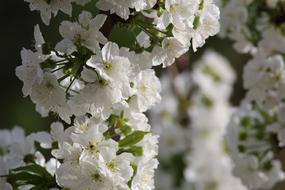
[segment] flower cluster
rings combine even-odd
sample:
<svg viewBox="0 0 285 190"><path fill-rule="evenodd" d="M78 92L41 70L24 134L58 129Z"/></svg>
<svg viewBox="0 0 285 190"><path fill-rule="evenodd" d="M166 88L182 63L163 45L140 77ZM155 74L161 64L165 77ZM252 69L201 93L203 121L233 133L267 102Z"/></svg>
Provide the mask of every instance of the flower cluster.
<svg viewBox="0 0 285 190"><path fill-rule="evenodd" d="M265 188L268 189L272 187L277 182L285 179L285 174L282 170L282 166L279 160L275 157L279 146L277 141L276 143L276 136L273 132L274 127L273 120L266 112L257 111L248 104L244 104L234 114L227 133L227 144L231 155L236 165L234 169L234 174L242 179L243 183L251 189Z"/></svg>
<svg viewBox="0 0 285 190"><path fill-rule="evenodd" d="M21 53L23 64L16 69L16 75L24 82L23 91L24 96L30 96L32 101L36 104L37 110L44 116L50 111L54 112L67 123L70 123L72 115L82 116L88 113L94 116L105 118L109 117L114 107L119 104L128 102L134 105L138 111L143 112L160 101L160 83L153 70L151 70L151 63L143 56L136 57L135 53L125 48L119 48L117 44L108 41L99 30L106 17L102 15L98 15L91 20L91 14L87 12L83 12L79 17L79 23L63 22L60 27L60 32L64 39L55 46L55 50L50 51L47 55L44 52L45 43L37 25L35 28L36 51L23 49ZM141 58L140 63L135 60ZM99 46L103 44L102 50Z"/></svg>
<svg viewBox="0 0 285 190"><path fill-rule="evenodd" d="M23 95L30 98L36 106L36 110L43 116L48 116L50 112L56 114L61 122L52 123L50 133L44 132L34 133L23 139L32 145L28 152L19 150L23 155L18 159L23 164L9 167L1 171L1 184L5 190L13 188L25 189L116 190L149 190L154 189L154 172L158 164L156 157L158 152L158 136L153 135L147 118L143 113L160 102L161 83L153 70L153 66L163 65L164 67L173 64L177 58L188 51L191 45L194 51L203 45L208 37L216 34L219 30L219 8L210 0L195 0L190 2L182 0L167 0L163 1L147 0L124 0L120 1L106 0L100 0L95 3L99 11L95 17L83 7L88 4L95 4L90 0L24 0L30 4L30 9L39 11L44 24L49 25L52 17L56 16L60 10L72 18L76 17L76 21L68 20L62 21L59 26L59 33L62 39L58 42L53 43L42 35L39 25L35 25L34 34L35 41L33 49L25 49L21 51L22 64L16 68L16 75L23 83ZM130 45L122 45L111 37L115 27L126 29L131 33L133 40ZM83 9L79 15L73 15L73 7L74 3ZM9 145L7 161L15 156ZM48 172L51 167L43 160L51 160L53 164L52 172ZM42 155L42 160L38 161L37 154ZM27 155L30 160L26 163ZM21 146L26 144L21 142Z"/></svg>
<svg viewBox="0 0 285 190"><path fill-rule="evenodd" d="M209 50L195 65L192 72L185 71L175 77L173 82L169 81L171 79L165 76L162 81L162 104L156 107L151 112L151 118L153 122L154 130L160 134L159 152L160 166L157 175L157 188L165 190L169 189L200 189L204 190L211 189L229 189L246 190L240 180L236 178L231 174L233 165L224 147L224 137L226 130L226 125L230 118L231 113L228 100L232 90L232 85L235 79L235 75L225 59L216 53Z"/></svg>
<svg viewBox="0 0 285 190"><path fill-rule="evenodd" d="M284 26L284 1L230 1L223 5L223 16L222 20L224 28L222 34L228 36L235 41L235 46L237 50L244 53L250 52L253 57L244 67L243 79L244 87L247 91L246 96L232 118L228 128L227 137L228 146L232 157L236 165L234 169L235 175L241 178L244 184L251 189L270 188L285 177L278 156L284 146L283 133L284 120L282 116L284 112L284 49L285 45Z"/></svg>
<svg viewBox="0 0 285 190"><path fill-rule="evenodd" d="M212 0L194 0L190 1L182 0L167 0L163 1L149 0L125 0L121 1L103 0L99 0L96 4L96 6L101 12L110 13L112 17L118 16L117 20L119 20L122 25L137 35L135 40L131 48L135 49L137 51L149 51L152 55L153 66L162 64L165 66L172 64L178 57L187 52L192 43L193 50L196 51L198 47L203 46L207 38L218 33L220 28L219 21L220 13L218 7L214 4ZM31 0L27 0L30 4L31 10L40 10L44 23L49 24L52 12L55 16L59 9L71 16L72 8L71 3L76 3L82 5L86 4L87 2L94 3L89 0L55 0L49 1L43 0L37 1ZM80 30L77 26L74 32ZM99 30L99 27L95 25L96 29ZM66 35L67 38L73 35ZM93 24L90 28L94 28ZM86 40L84 37L82 40ZM63 24L68 24L64 22Z"/></svg>
<svg viewBox="0 0 285 190"><path fill-rule="evenodd" d="M249 187L254 189L263 187L270 188L278 182L284 179L284 173L282 169L280 161L276 159L284 144L283 133L284 135L284 90L284 59L283 54L275 53L275 49L266 48L259 45L258 50L244 68L244 86L247 91L246 96L241 106L237 110L229 125L229 129L227 137L232 155L233 159L236 163L236 175L242 178L245 184Z"/></svg>
<svg viewBox="0 0 285 190"><path fill-rule="evenodd" d="M35 29L36 51L23 49L21 53L23 64L16 69L16 74L24 83L23 92L25 96L29 95L40 113L44 115L51 111L57 113L65 122L74 125L63 131L62 125L55 124L51 127L58 132L51 132L51 136L47 134L36 135L40 142L51 147L53 141L58 143L58 149L50 150L55 158L63 161L56 171L57 184L62 187L77 190L84 189L132 189L139 190L143 188L154 189L153 181L154 169L158 166L155 157L157 153L157 137L150 134L150 127L147 123L147 119L143 112L160 101L160 83L148 61L141 60L143 64L136 63L136 54L125 48L119 48L117 44L108 41L99 30L106 18L104 15L98 15L92 19L90 13L84 11L79 17L79 23L74 23L67 21L63 22L60 27L60 32L64 39L57 44L54 49L45 52L45 42L37 25ZM79 117L71 120L74 115Z"/></svg>
<svg viewBox="0 0 285 190"><path fill-rule="evenodd" d="M46 158L44 154L40 149L40 144L46 148L51 148L46 142L49 137L46 133L42 132L37 133L26 136L22 128L16 127L11 130L0 130L0 143L1 141L0 150L0 186L1 190L5 190L20 189L20 190L31 189L35 186L45 188L46 186L50 190L54 190L58 189L53 176L54 176L59 163L55 158ZM52 128L52 132L55 133L57 132L57 128Z"/></svg>
<svg viewBox="0 0 285 190"><path fill-rule="evenodd" d="M22 129L16 128L10 131L6 130L0 131L1 142L0 171L1 177L0 186L4 190L11 190L13 184L13 188L26 189L37 188L42 187L51 190L66 188L73 190L83 189L124 190L131 189L138 190L154 188L154 171L158 163L156 158L158 150L157 142L159 137L150 134L150 127L147 119L145 115L141 113L131 112L122 109L115 110L112 116L105 121L95 118L84 117L75 119L74 125L64 130L63 124L59 122L52 123L50 133L44 132L34 133L26 137ZM47 150L50 155L46 155Z"/></svg>
<svg viewBox="0 0 285 190"><path fill-rule="evenodd" d="M142 113L128 112L124 113L124 110L117 110L118 115L113 114L108 120L104 121L93 118L80 118L76 119L75 124L64 131L62 130L56 134L61 137L58 142L58 148L51 151L56 158L63 161L56 171L57 183L62 187L74 190L98 189L107 190L122 190L133 189L137 190L154 188L153 175L158 163L155 158L157 154L157 136L153 136L150 132L150 127L147 123L146 117ZM59 123L54 123L54 127L60 128Z"/></svg>
<svg viewBox="0 0 285 190"><path fill-rule="evenodd" d="M223 3L219 0L218 0L221 8L221 31L220 35L223 37L228 37L235 42L234 46L239 52L246 53L254 53L257 51L257 47L261 40L265 39L272 40L267 34L274 35L280 35L284 34L284 20L283 22L284 14L285 2L282 0L263 0L259 1L255 0L231 0ZM275 42L271 41L270 44ZM276 43L275 46L279 46Z"/></svg>

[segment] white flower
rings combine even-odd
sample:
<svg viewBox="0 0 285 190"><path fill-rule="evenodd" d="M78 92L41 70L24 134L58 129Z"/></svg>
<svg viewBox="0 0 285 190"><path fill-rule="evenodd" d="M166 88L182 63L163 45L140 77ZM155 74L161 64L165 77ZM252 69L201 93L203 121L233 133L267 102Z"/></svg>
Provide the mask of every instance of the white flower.
<svg viewBox="0 0 285 190"><path fill-rule="evenodd" d="M131 161L132 162L134 158L131 154L127 153L123 153L119 155L116 155L117 150L108 147L104 147L100 152L103 158L106 165L106 174L112 179L114 184L124 186L125 183L126 185L133 175L133 169L131 165Z"/></svg>
<svg viewBox="0 0 285 190"><path fill-rule="evenodd" d="M154 169L156 169L158 164L157 160L155 159L151 159L153 160L144 160L140 161L140 162L137 169L137 173L135 177L133 179L131 188L134 190L150 190L154 189Z"/></svg>
<svg viewBox="0 0 285 190"><path fill-rule="evenodd" d="M130 51L129 48L120 48L120 55L124 57L126 57L130 60L131 64L131 68L132 72L128 73L131 75L131 78L135 77L141 71L147 69L151 69L153 64L152 63L152 57L151 53L150 53L146 51L141 52L143 53L138 54L133 51Z"/></svg>
<svg viewBox="0 0 285 190"><path fill-rule="evenodd" d="M50 127L51 127L51 132L50 132L52 140L58 142L60 144L62 144L65 140L67 138L65 133L64 131L64 127L62 123L60 122L53 122Z"/></svg>
<svg viewBox="0 0 285 190"><path fill-rule="evenodd" d="M112 178L109 177L106 172L107 170L106 166L102 157L99 157L97 161L95 162L91 159L84 159L82 162L82 176L79 177L81 178L80 180L82 184L83 182L82 186L78 187L79 190L82 189L82 190L87 189L93 190L98 189L107 190L111 188L113 183L112 182Z"/></svg>
<svg viewBox="0 0 285 190"><path fill-rule="evenodd" d="M227 36L227 32L233 32L238 30L238 33L239 31L246 22L248 18L248 13L245 6L244 5L242 0L234 1L234 0L227 3L226 3L224 7L221 7L221 31L220 35L224 38L226 34Z"/></svg>
<svg viewBox="0 0 285 190"><path fill-rule="evenodd" d="M162 42L162 47L160 47L156 46L153 50L152 52L153 58L153 65L156 66L162 64L163 64L163 67L169 66L175 62L175 58L179 58L182 55L188 51L188 46L179 42L176 38L172 37L168 37L170 38L165 38Z"/></svg>
<svg viewBox="0 0 285 190"><path fill-rule="evenodd" d="M100 56L92 57L87 63L87 65L95 69L101 77L113 83L116 88L120 88L124 97L128 97L130 94L130 83L129 78L131 70L131 64L128 58L120 56L119 48L117 44L109 42L102 48L101 54Z"/></svg>
<svg viewBox="0 0 285 190"><path fill-rule="evenodd" d="M12 190L13 189L11 185L9 183L8 184L4 178L0 178L0 188L3 190Z"/></svg>
<svg viewBox="0 0 285 190"><path fill-rule="evenodd" d="M249 62L248 63L244 68L244 75L243 73L244 84L245 88L249 88L256 84L257 84L261 81L264 76L265 72L265 57L261 55L256 55L253 60Z"/></svg>
<svg viewBox="0 0 285 190"><path fill-rule="evenodd" d="M36 25L34 29L35 46L37 53L38 51L41 55L42 53L42 45L45 44L45 41L40 30L39 25Z"/></svg>
<svg viewBox="0 0 285 190"><path fill-rule="evenodd" d="M127 20L130 14L130 10L129 9L131 6L131 1L129 0L114 1L110 0L99 0L96 4L97 7L101 10L106 11L110 11L111 14L115 13L116 14L122 18L126 20Z"/></svg>
<svg viewBox="0 0 285 190"><path fill-rule="evenodd" d="M52 144L52 139L50 134L46 132L36 132L38 133L33 133L29 136L31 140L32 139L34 141L39 142L41 147L46 149L50 149Z"/></svg>
<svg viewBox="0 0 285 190"><path fill-rule="evenodd" d="M62 153L60 154L54 155L59 159L64 159L64 163L59 167L64 167L64 165L69 164L71 168L72 167L76 167L78 166L80 162L80 158L83 151L83 147L79 144L75 143L72 143L72 145L68 142L64 142L62 146ZM59 170L61 170L60 168Z"/></svg>
<svg viewBox="0 0 285 190"><path fill-rule="evenodd" d="M149 69L140 72L137 77L133 80L133 89L135 90L134 94L136 95L134 100L136 104L138 109L142 112L146 111L148 108L160 102L161 98L160 93L159 95L161 88L160 83L153 70Z"/></svg>
<svg viewBox="0 0 285 190"><path fill-rule="evenodd" d="M230 66L228 61L223 57L216 53L212 51L207 51L204 55L200 61L196 62L195 68L193 72L193 80L195 84L197 84L201 92L205 94L209 97L215 100L219 100L219 99L223 100L228 99L230 95L232 90L232 86L235 80L235 74L233 70Z"/></svg>
<svg viewBox="0 0 285 190"><path fill-rule="evenodd" d="M280 167L280 161L273 158L275 153L271 151L273 145L265 139L270 137L273 133L280 132L277 125L273 125L267 126L266 121L260 113L254 110L245 102L236 112L229 125L229 129L227 133L228 148L235 164L234 171L235 175L240 178L245 185L251 189L270 188L279 181L283 180L284 176L284 173ZM256 154L252 154L253 151Z"/></svg>
<svg viewBox="0 0 285 190"><path fill-rule="evenodd" d="M11 137L13 136L11 132L12 131L10 131L6 129L2 129L1 131L0 129L0 150L1 154L0 155L1 157L5 157L9 152L9 149L8 149L13 142L14 139Z"/></svg>
<svg viewBox="0 0 285 190"><path fill-rule="evenodd" d="M77 22L63 21L60 26L59 30L61 35L64 39L57 44L55 48L56 50L61 52L63 53L70 54L77 50L78 46L82 45L88 48L94 52L99 48L99 44L104 44L108 41L107 40L104 36L99 30L103 25L107 17L107 16L102 14L98 14L95 18L92 18L92 14L86 11L83 11L79 16L78 20L79 20L77 24Z"/></svg>
<svg viewBox="0 0 285 190"><path fill-rule="evenodd" d="M256 45L254 41L260 39L255 39L257 34L253 33L248 27L255 28L259 27L258 24L251 24L251 26L247 26L250 19L249 15L253 13L248 13L248 6L256 6L255 2L244 0L232 0L220 6L221 10L221 34L220 32L221 37L228 37L234 41L234 48L238 51L242 53L249 53L254 54L256 51ZM258 15L256 15L256 22L260 22L258 21L263 19ZM262 33L263 29L256 29ZM257 11L259 15L262 11ZM267 20L266 23L267 25Z"/></svg>
<svg viewBox="0 0 285 190"><path fill-rule="evenodd" d="M146 49L151 46L151 42L150 38L146 33L142 31L142 32L139 33L136 38L137 41L140 46Z"/></svg>
<svg viewBox="0 0 285 190"><path fill-rule="evenodd" d="M71 16L72 9L71 0L54 0L50 1L42 0L24 0L29 3L30 3L30 8L33 12L35 10L40 11L41 17L43 21L46 25L49 25L52 15L56 16L59 10Z"/></svg>
<svg viewBox="0 0 285 190"><path fill-rule="evenodd" d="M33 86L36 84L40 84L43 79L43 71L42 71L40 63L42 63L46 58L37 52L35 53L30 50L23 49L21 52L22 64L22 65L17 67L16 70L16 75L19 79L23 81L23 89L22 89L24 96L29 96L32 92Z"/></svg>
<svg viewBox="0 0 285 190"><path fill-rule="evenodd" d="M7 175L8 173L7 163L5 163L5 162L1 157L0 155L0 176ZM11 185L6 181L6 178L2 177L0 177L0 189L3 190L11 190L13 189ZM0 133L2 132L1 130Z"/></svg>
<svg viewBox="0 0 285 190"><path fill-rule="evenodd" d="M251 188L255 188L262 187L263 184L266 179L266 177L263 173L258 171L258 163L255 157L244 157L246 158L237 159L236 166L234 170L234 174L241 178L245 184L246 185L251 189Z"/></svg>
<svg viewBox="0 0 285 190"><path fill-rule="evenodd" d="M35 153L35 148L33 142L33 140L29 138L26 138L25 133L23 129L18 127L16 127L9 131L9 132L7 140L10 139L8 144L7 145L6 150L8 150L7 155L4 154L4 157L6 164L7 169L13 169L24 165L24 161L23 160L26 155L33 154Z"/></svg>
<svg viewBox="0 0 285 190"><path fill-rule="evenodd" d="M72 190L74 190L82 188L82 190L84 189L83 185L85 185L86 181L83 181L82 178L80 180L80 177L84 177L83 176L79 167L75 167L71 165L68 163L64 163L57 169L56 173L56 177L57 183L61 186L63 186Z"/></svg>
<svg viewBox="0 0 285 190"><path fill-rule="evenodd" d="M284 96L282 88L285 80L284 63L283 57L278 54L270 57L265 57L262 50L255 55L253 60L248 63L244 69L244 85L249 91L247 97L248 101L254 101L259 104L262 108L266 108L271 109L277 106L279 101L281 101Z"/></svg>
<svg viewBox="0 0 285 190"><path fill-rule="evenodd" d="M81 105L76 112L79 112L80 114L81 115L87 112L88 113L102 117L106 118L109 114L108 115L109 111L114 104L118 103L123 100L122 90L119 86L115 86L117 85L111 82L113 81L102 79L95 79L95 82L89 84L81 91L79 95L76 96L71 99L71 102L73 102L73 108L77 109L76 105ZM94 73L93 71L94 75L97 75ZM98 76L93 76L96 77Z"/></svg>
<svg viewBox="0 0 285 190"><path fill-rule="evenodd" d="M262 33L263 37L261 41L260 41L258 45L261 50L262 48L263 54L269 55L269 56L276 52L283 52L285 47L285 39L282 33L278 28L271 27Z"/></svg>
<svg viewBox="0 0 285 190"><path fill-rule="evenodd" d="M72 97L69 103L72 105L73 112L77 115L84 115L86 112L92 114L93 116L98 115L96 116L107 118L110 114L111 109L116 105L128 99L132 95L133 91L131 88L131 74L133 70L132 65L127 56L121 55L118 45L114 43L109 42L101 49L103 50L97 52L96 56L92 56L87 62L81 73L81 77L86 83L85 87L79 91L79 95Z"/></svg>
<svg viewBox="0 0 285 190"><path fill-rule="evenodd" d="M134 130L149 132L151 128L151 127L148 123L148 119L144 113L138 112L131 107L127 104L128 105L121 105L117 108L112 111L113 114L119 116L123 113L123 117L125 124L129 126Z"/></svg>
<svg viewBox="0 0 285 190"><path fill-rule="evenodd" d="M81 157L84 157L84 155L95 157L97 158L99 153L103 147L107 146L116 150L118 145L117 144L114 140L111 139L106 141L104 140L103 131L104 133L107 129L107 127L103 124L97 124L90 126L90 127L86 133L81 134L73 133L72 132L71 137L74 143L78 144L82 147L83 151Z"/></svg>
<svg viewBox="0 0 285 190"><path fill-rule="evenodd" d="M106 171L106 165L105 165L102 157L98 157L98 158L95 162L92 158L87 158L81 161L81 167L76 167L71 165L67 163L66 164L62 164L58 170L57 171L57 179L60 185L64 187L68 188L72 190L84 190L88 189L93 190L98 189L107 190L111 189L112 185L112 179L107 176Z"/></svg>
<svg viewBox="0 0 285 190"><path fill-rule="evenodd" d="M108 0L99 0L96 4L97 8L104 11L110 11L111 14L116 14L122 18L126 20L128 19L131 13L130 10L132 8L136 10L137 11L141 11L145 9L149 9L153 7L157 1L155 0L122 0L118 1Z"/></svg>
<svg viewBox="0 0 285 190"><path fill-rule="evenodd" d="M219 8L215 5L206 1L204 1L204 6L200 13L196 16L193 22L194 22L194 26L190 33L191 33L192 39L192 46L194 51L196 51L199 46L200 48L203 44L204 46L205 41L209 36L213 36L217 34L218 33L220 29L219 18L220 15Z"/></svg>
<svg viewBox="0 0 285 190"><path fill-rule="evenodd" d="M73 114L69 113L69 109L70 110L69 106L66 101L65 96L65 90L59 86L59 84L55 75L46 73L47 74L44 74L42 82L39 84L34 85L33 90L30 96L32 101L36 104L42 106L45 110L49 110L54 111L57 113L68 123L70 122L70 118L69 117Z"/></svg>
<svg viewBox="0 0 285 190"><path fill-rule="evenodd" d="M143 148L143 159L148 160L146 159L151 159L155 158L158 154L158 140L159 136L157 135L148 134L146 135L145 135L143 140L138 143L137 145Z"/></svg>
<svg viewBox="0 0 285 190"><path fill-rule="evenodd" d="M58 158L63 159L63 163L56 170L56 178L59 185L72 190L78 189L87 190L85 189L120 190L126 190L130 189L128 185L131 179L137 175L137 165L144 163L143 160L152 159L157 155L157 136L153 136L150 134L147 135L139 142L135 145L143 148L143 156L136 156L130 152L128 152L128 147L124 147L119 146L120 142L120 137L117 135L109 139L106 134L113 131L107 125L109 121L105 122L98 118L91 118L83 117L81 118L76 118L74 126L65 130L64 134L69 136L71 138L64 138L61 147L61 151ZM152 171L147 170L143 175L150 175L148 180L153 180L153 167ZM120 152L125 149L126 148L126 151ZM129 124L131 128L131 121ZM119 132L118 135L122 135ZM125 137L121 137L122 140Z"/></svg>
<svg viewBox="0 0 285 190"><path fill-rule="evenodd" d="M114 189L118 188L129 189L127 183L133 175L133 169L130 164L133 158L131 154L125 153L116 156L117 149L113 149L108 147L103 147L95 160L93 158L86 155L83 156L78 164L80 164L80 168L75 165L69 165L73 163L67 162L59 168L57 175L60 182L64 187L68 187L72 189L98 189ZM76 177L79 181L80 186L72 182L72 178ZM63 172L65 171L72 172L71 175ZM72 171L77 172L76 174Z"/></svg>
<svg viewBox="0 0 285 190"><path fill-rule="evenodd" d="M175 26L174 27L184 30L190 26L191 27L194 20L195 14L198 8L200 1L198 0L166 0L165 3L165 7L167 11L163 14L167 14L162 16L163 17L168 17L165 19L170 21L168 22L171 23ZM165 24L166 26L168 25L166 24Z"/></svg>

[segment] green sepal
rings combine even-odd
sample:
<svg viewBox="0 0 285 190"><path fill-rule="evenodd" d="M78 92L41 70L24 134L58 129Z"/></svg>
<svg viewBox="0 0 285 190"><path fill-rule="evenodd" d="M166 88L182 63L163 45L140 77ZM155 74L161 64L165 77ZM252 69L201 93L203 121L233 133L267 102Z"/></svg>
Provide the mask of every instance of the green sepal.
<svg viewBox="0 0 285 190"><path fill-rule="evenodd" d="M133 175L129 182L128 181L128 185L131 189L132 183L132 182L137 173L138 167L135 163L134 164L132 161L131 166L133 169Z"/></svg>
<svg viewBox="0 0 285 190"><path fill-rule="evenodd" d="M58 187L54 177L43 167L39 165L35 164L31 164L26 166L20 167L9 171L9 174L2 177L6 177L7 181L8 182L12 185L15 190L20 186L25 185L34 185L33 190L40 190L38 189L44 190L48 189L52 187Z"/></svg>
<svg viewBox="0 0 285 190"><path fill-rule="evenodd" d="M134 145L141 141L148 132L140 131L134 131L133 133L127 136L123 139L119 141L119 147L125 147Z"/></svg>
<svg viewBox="0 0 285 190"><path fill-rule="evenodd" d="M200 16L196 15L193 22L193 28L196 29L199 27L200 23Z"/></svg>
<svg viewBox="0 0 285 190"><path fill-rule="evenodd" d="M125 135L129 135L132 131L132 128L130 126L126 125L125 125L121 127L120 128L121 132Z"/></svg>
<svg viewBox="0 0 285 190"><path fill-rule="evenodd" d="M126 153L130 153L137 157L143 156L143 152L144 152L142 147L138 146L133 146L127 149L119 149L118 154Z"/></svg>

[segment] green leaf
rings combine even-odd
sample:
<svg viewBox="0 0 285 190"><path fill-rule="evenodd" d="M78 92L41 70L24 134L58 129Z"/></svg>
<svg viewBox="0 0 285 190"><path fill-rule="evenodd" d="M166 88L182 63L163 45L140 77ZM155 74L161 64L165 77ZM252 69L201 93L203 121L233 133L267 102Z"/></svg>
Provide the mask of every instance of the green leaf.
<svg viewBox="0 0 285 190"><path fill-rule="evenodd" d="M43 167L39 165L33 164L34 165L30 165L17 168L11 171L16 172L25 172L29 173L43 177L48 178L46 179L51 179L53 178L50 173L47 172L46 168Z"/></svg>
<svg viewBox="0 0 285 190"><path fill-rule="evenodd" d="M193 24L194 27L192 28L197 29L199 27L200 23L200 16L196 15L194 19Z"/></svg>
<svg viewBox="0 0 285 190"><path fill-rule="evenodd" d="M202 10L204 8L205 4L204 0L201 0L200 4L199 5L199 10Z"/></svg>
<svg viewBox="0 0 285 190"><path fill-rule="evenodd" d="M120 127L121 132L125 135L129 135L131 133L132 129L130 126L126 125L123 125L125 126Z"/></svg>
<svg viewBox="0 0 285 190"><path fill-rule="evenodd" d="M12 184L17 183L31 184L37 184L41 183L42 178L39 176L31 173L25 172L20 172L18 173L12 173L6 176L8 182Z"/></svg>
<svg viewBox="0 0 285 190"><path fill-rule="evenodd" d="M108 125L109 126L114 126L119 118L117 115L112 115L107 119Z"/></svg>
<svg viewBox="0 0 285 190"><path fill-rule="evenodd" d="M128 183L128 185L131 189L132 182L137 173L138 167L135 163L131 163L131 168L132 166L134 173L133 171L133 176L132 177Z"/></svg>
<svg viewBox="0 0 285 190"><path fill-rule="evenodd" d="M134 145L141 141L148 132L140 131L136 131L131 134L127 136L123 139L120 141L119 142L119 147L125 147Z"/></svg>
<svg viewBox="0 0 285 190"><path fill-rule="evenodd" d="M133 146L127 149L120 149L118 152L118 154L126 153L124 152L130 153L137 157L138 156L143 156L143 148L138 146Z"/></svg>
<svg viewBox="0 0 285 190"><path fill-rule="evenodd" d="M6 177L8 182L12 185L14 189L22 185L33 185L35 186L31 189L38 190L46 190L50 187L57 187L57 185L55 179L51 174L47 172L46 168L36 164L33 164L29 165L10 170L9 174L4 177Z"/></svg>

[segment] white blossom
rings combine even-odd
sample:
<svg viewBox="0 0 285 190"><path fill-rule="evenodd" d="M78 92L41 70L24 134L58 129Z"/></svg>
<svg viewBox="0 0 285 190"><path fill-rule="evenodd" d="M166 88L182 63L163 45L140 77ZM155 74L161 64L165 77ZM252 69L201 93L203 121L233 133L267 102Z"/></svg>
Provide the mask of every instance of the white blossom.
<svg viewBox="0 0 285 190"><path fill-rule="evenodd" d="M55 48L56 50L61 52L64 53L70 54L77 50L78 46L82 45L88 48L93 51L94 51L99 48L99 42L100 44L104 44L108 41L107 40L104 36L99 30L103 25L107 17L107 16L102 14L98 14L95 18L92 18L92 14L86 11L84 11L79 15L78 22L63 21L60 26L59 29L60 34L63 38L63 40L58 43Z"/></svg>
<svg viewBox="0 0 285 190"><path fill-rule="evenodd" d="M49 1L43 0L24 0L29 3L30 3L30 8L33 12L35 10L40 11L41 17L43 21L46 25L49 25L52 15L55 16L56 16L59 10L71 16L72 9L71 0L53 0Z"/></svg>
<svg viewBox="0 0 285 190"><path fill-rule="evenodd" d="M136 104L139 111L143 112L147 110L150 107L160 102L161 98L160 93L159 95L161 88L160 83L153 70L149 69L141 71L137 76L136 76L132 82L133 82L134 95L135 95L134 99L135 103Z"/></svg>

